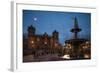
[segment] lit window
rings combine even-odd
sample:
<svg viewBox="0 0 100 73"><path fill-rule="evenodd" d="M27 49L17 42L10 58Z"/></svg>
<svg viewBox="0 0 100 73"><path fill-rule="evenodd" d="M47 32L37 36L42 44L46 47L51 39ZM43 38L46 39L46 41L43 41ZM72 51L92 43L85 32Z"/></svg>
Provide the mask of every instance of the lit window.
<svg viewBox="0 0 100 73"><path fill-rule="evenodd" d="M55 42L55 46L58 46L57 42L56 44Z"/></svg>
<svg viewBox="0 0 100 73"><path fill-rule="evenodd" d="M89 47L86 45L82 47L84 48L82 49L87 49Z"/></svg>
<svg viewBox="0 0 100 73"><path fill-rule="evenodd" d="M44 44L47 44L47 42L44 42Z"/></svg>
<svg viewBox="0 0 100 73"><path fill-rule="evenodd" d="M35 41L31 41L32 45L34 42Z"/></svg>
<svg viewBox="0 0 100 73"><path fill-rule="evenodd" d="M37 37L37 41L40 41L39 37L38 39Z"/></svg>
<svg viewBox="0 0 100 73"><path fill-rule="evenodd" d="M89 41L86 41L86 44L89 44Z"/></svg>
<svg viewBox="0 0 100 73"><path fill-rule="evenodd" d="M66 48L71 49L72 48L71 44L67 44Z"/></svg>
<svg viewBox="0 0 100 73"><path fill-rule="evenodd" d="M87 53L86 55L85 53L84 58L90 58L90 57Z"/></svg>

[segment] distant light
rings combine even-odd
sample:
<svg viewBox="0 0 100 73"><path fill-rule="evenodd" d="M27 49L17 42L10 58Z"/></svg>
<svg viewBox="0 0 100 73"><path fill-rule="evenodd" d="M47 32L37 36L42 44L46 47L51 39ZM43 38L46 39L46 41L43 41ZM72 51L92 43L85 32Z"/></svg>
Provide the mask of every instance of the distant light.
<svg viewBox="0 0 100 73"><path fill-rule="evenodd" d="M66 59L70 59L70 55L67 55L67 54L62 57L62 58Z"/></svg>
<svg viewBox="0 0 100 73"><path fill-rule="evenodd" d="M32 45L34 42L35 41L31 41Z"/></svg>
<svg viewBox="0 0 100 73"><path fill-rule="evenodd" d="M90 56L86 54L85 53L84 58L90 58Z"/></svg>
<svg viewBox="0 0 100 73"><path fill-rule="evenodd" d="M44 44L47 44L47 42L44 42Z"/></svg>
<svg viewBox="0 0 100 73"><path fill-rule="evenodd" d="M72 48L71 44L67 44L66 47L67 49L71 49Z"/></svg>
<svg viewBox="0 0 100 73"><path fill-rule="evenodd" d="M89 44L89 41L86 41L86 44Z"/></svg>

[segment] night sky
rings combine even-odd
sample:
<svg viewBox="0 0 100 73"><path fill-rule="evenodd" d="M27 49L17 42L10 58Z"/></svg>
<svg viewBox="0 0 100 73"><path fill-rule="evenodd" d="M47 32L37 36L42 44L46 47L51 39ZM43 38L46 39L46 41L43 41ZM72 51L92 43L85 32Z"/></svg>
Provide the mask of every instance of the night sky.
<svg viewBox="0 0 100 73"><path fill-rule="evenodd" d="M79 31L78 37L81 38L90 39L91 33L91 14L89 13L84 13L68 12L62 12L48 11L44 11L28 10L23 10L23 33L26 34L27 34L27 30L28 26L33 25L36 29L36 34L44 34L44 32L45 32L49 33L47 34L51 36L53 31L56 30L59 32L59 37L60 43L64 44L65 40L71 39L72 37L72 33L70 31L72 27L73 29L74 22L73 17L76 17L78 19L78 23L79 27L83 30L80 32Z"/></svg>

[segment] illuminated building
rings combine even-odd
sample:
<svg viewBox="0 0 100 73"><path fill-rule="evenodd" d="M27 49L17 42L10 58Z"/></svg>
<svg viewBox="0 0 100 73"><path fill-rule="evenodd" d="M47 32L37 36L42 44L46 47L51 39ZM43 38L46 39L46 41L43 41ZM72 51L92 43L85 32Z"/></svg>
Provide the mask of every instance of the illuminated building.
<svg viewBox="0 0 100 73"><path fill-rule="evenodd" d="M23 47L24 51L23 49L24 53L23 52L24 56L26 54L27 56L27 52L29 54L34 54L35 56L38 52L42 51L42 54L47 53L58 53L59 51L59 54L62 48L60 43L59 42L59 31L58 33L55 29L52 33L52 35L48 35L46 32L43 34L42 35L34 33L36 32L35 26L34 28L32 25L28 27L28 34L27 39L23 39Z"/></svg>
<svg viewBox="0 0 100 73"><path fill-rule="evenodd" d="M59 41L59 33L55 30L52 34L52 36L50 36L45 32L43 35L35 34L36 28L35 30L35 26L34 28L32 25L28 27L28 48L31 49L45 48L55 48L60 44Z"/></svg>

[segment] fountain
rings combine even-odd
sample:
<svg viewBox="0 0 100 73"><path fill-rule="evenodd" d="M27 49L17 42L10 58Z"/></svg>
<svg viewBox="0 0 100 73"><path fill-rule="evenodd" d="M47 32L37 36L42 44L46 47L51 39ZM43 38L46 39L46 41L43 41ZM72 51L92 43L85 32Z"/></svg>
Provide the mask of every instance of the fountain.
<svg viewBox="0 0 100 73"><path fill-rule="evenodd" d="M67 48L65 48L67 52L67 54L71 55L70 56L70 59L75 59L73 60L77 59L75 60L80 59L90 59L91 58L90 51L90 41L86 39L84 39L78 38L78 33L82 31L82 30L83 29L79 28L78 23L78 21L76 17L74 19L74 27L70 30L73 34L73 38L65 41L65 47ZM88 42L88 45L85 43Z"/></svg>

